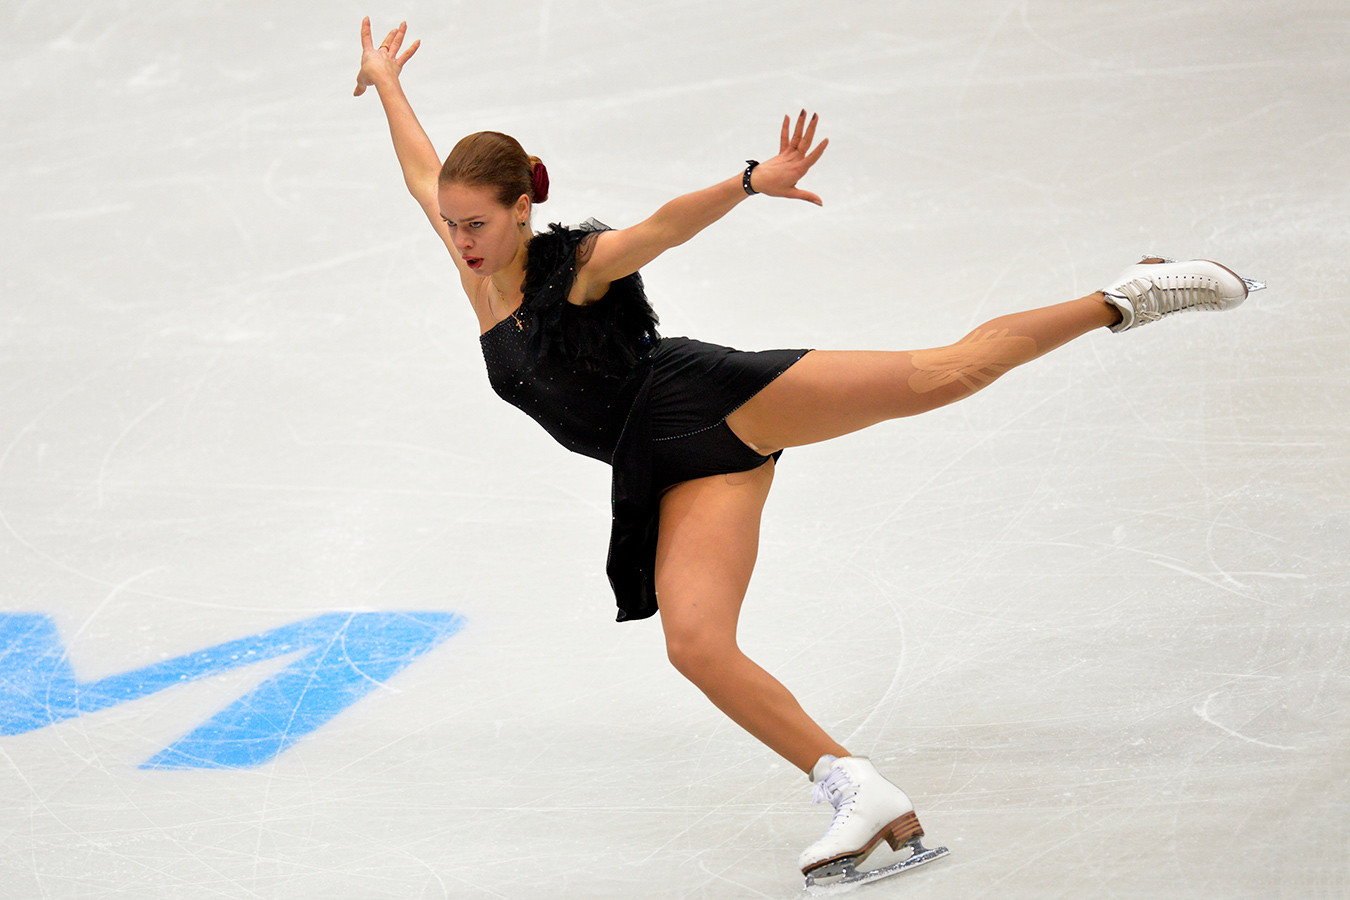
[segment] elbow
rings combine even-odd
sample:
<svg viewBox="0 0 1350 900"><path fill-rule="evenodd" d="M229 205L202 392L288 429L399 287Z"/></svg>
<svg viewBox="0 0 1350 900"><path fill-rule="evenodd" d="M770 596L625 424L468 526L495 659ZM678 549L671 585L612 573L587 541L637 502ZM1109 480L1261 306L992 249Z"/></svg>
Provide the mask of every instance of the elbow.
<svg viewBox="0 0 1350 900"><path fill-rule="evenodd" d="M430 212L435 211L439 216L439 202L438 198L439 184L439 169L431 172L413 172L405 171L404 176L405 185L409 193L425 208Z"/></svg>

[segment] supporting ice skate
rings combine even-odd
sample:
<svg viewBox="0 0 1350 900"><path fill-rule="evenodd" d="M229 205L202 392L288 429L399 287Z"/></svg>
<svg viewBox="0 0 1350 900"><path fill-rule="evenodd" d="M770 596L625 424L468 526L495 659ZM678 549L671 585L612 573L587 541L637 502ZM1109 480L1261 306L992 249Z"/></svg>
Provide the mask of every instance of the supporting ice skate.
<svg viewBox="0 0 1350 900"><path fill-rule="evenodd" d="M803 852L799 862L809 888L826 885L855 884L877 880L939 858L948 852L945 847L927 849L918 841L924 834L908 797L897 787L881 776L867 758L823 756L810 774L815 783L814 796L817 802L830 802L835 809L834 819L825 835ZM896 851L904 844L911 852L905 860L870 871L856 869L883 839Z"/></svg>
<svg viewBox="0 0 1350 900"><path fill-rule="evenodd" d="M1206 260L1181 262L1157 257L1150 257L1128 269L1111 285L1103 290L1106 299L1122 313L1122 321L1110 329L1115 332L1127 330L1184 310L1228 310L1240 305L1251 291L1263 289L1266 283L1243 278L1222 265Z"/></svg>

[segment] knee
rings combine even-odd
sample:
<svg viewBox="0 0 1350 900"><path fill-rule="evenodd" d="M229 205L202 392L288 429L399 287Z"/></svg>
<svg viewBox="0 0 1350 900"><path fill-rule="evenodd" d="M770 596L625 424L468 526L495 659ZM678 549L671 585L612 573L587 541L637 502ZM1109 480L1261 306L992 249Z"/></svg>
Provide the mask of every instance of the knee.
<svg viewBox="0 0 1350 900"><path fill-rule="evenodd" d="M688 680L701 687L726 670L729 662L738 651L734 639L706 628L696 626L690 628L666 627L666 648L669 661Z"/></svg>

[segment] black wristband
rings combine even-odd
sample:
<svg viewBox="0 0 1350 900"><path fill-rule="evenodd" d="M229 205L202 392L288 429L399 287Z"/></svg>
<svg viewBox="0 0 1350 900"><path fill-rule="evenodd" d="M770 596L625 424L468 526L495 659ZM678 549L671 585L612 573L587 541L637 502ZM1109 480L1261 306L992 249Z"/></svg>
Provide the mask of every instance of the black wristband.
<svg viewBox="0 0 1350 900"><path fill-rule="evenodd" d="M747 195L754 195L758 193L751 185L751 176L754 170L760 163L755 160L747 160L747 166L743 174L742 185Z"/></svg>

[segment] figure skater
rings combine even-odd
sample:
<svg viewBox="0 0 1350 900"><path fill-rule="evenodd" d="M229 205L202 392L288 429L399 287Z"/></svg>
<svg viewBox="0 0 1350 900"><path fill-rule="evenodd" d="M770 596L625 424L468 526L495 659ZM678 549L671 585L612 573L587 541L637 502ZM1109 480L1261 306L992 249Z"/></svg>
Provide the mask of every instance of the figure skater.
<svg viewBox="0 0 1350 900"><path fill-rule="evenodd" d="M852 755L811 719L783 685L743 654L737 644L737 620L756 558L761 514L782 449L834 438L885 420L922 413L967 397L1012 369L1098 328L1122 331L1184 309L1232 309L1255 287L1216 262L1146 259L1106 288L1076 300L993 319L949 346L915 351L853 352L786 350L743 352L685 338L659 336L638 270L664 252L684 243L755 194L822 203L797 184L821 157L829 141L816 142L817 117L784 117L778 154L705 189L673 199L637 225L613 231L596 222L534 233L531 210L549 196L547 169L509 136L488 131L463 138L442 162L416 118L400 84L400 72L421 44L405 47L406 22L374 45L368 17L361 25L362 57L355 94L377 89L406 184L450 253L478 323L490 384L499 395L531 416L566 448L612 464L613 522L607 567L622 622L659 614L670 662L732 720L811 777L817 802L830 801L836 812L825 836L804 851L799 864L808 878L863 876L854 868L884 839L894 849L909 844L912 862L922 861L921 827L909 798L862 757Z"/></svg>

